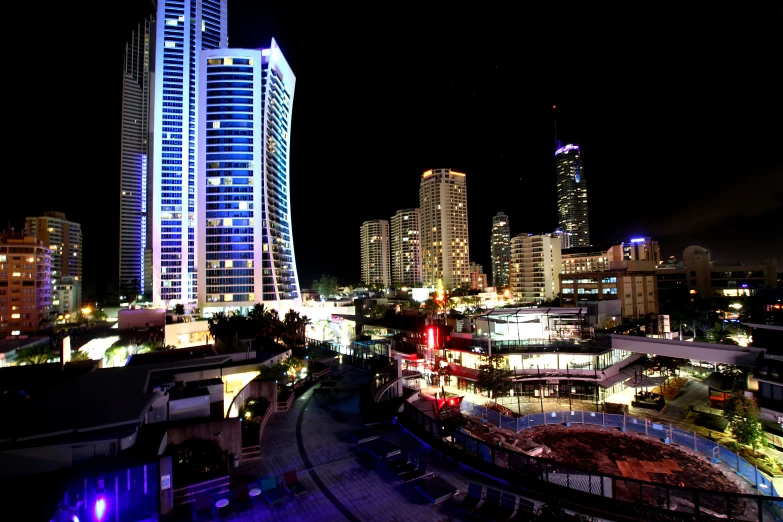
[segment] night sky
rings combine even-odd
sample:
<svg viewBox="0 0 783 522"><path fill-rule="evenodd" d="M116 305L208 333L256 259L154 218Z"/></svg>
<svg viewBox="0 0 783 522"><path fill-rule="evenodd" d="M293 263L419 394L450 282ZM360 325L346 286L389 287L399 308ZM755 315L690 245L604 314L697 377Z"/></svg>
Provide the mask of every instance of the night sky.
<svg viewBox="0 0 783 522"><path fill-rule="evenodd" d="M529 4L467 3L430 12L419 3L362 4L362 10L325 3L276 2L229 0L229 46L264 48L274 36L297 77L291 137L291 190L294 245L301 286L306 288L322 274L334 275L343 284L360 282L359 227L367 219L388 219L399 209L418 206L419 177L425 169L449 167L467 174L471 258L489 272L491 217L501 210L510 216L512 234L551 232L556 226L554 159L554 119L560 140L580 144L587 180L592 243L608 245L637 236L652 236L660 241L663 256L680 256L684 248L694 243L711 250L713 260L751 262L776 257L783 266L783 104L778 76L781 64L783 13L780 2L684 5L633 2L616 9L596 2ZM21 229L25 217L56 209L82 225L84 236L85 297L115 291L118 268L121 78L124 47L135 25L151 10L151 3L138 0L119 3L90 1L44 10L31 2L13 9L32 35L14 44L12 89L18 89L7 111L7 154L45 145L40 163L13 153L10 191L0 207L1 222Z"/></svg>

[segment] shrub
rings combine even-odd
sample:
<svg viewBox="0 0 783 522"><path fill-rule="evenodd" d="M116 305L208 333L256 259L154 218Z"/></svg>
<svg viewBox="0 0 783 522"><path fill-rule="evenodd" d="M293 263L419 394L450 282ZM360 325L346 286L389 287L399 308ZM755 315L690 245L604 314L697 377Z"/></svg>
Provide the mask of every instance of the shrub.
<svg viewBox="0 0 783 522"><path fill-rule="evenodd" d="M216 440L193 437L176 445L170 444L167 449L167 454L172 455L172 466L174 486L178 488L208 480L228 473L228 459Z"/></svg>
<svg viewBox="0 0 783 522"><path fill-rule="evenodd" d="M260 398L247 400L240 411L240 417L245 420L249 420L259 422L266 412L271 403L267 398L261 397Z"/></svg>
<svg viewBox="0 0 783 522"><path fill-rule="evenodd" d="M627 413L628 409L628 405L619 403L614 403L604 402L603 405L603 412L610 414L620 414Z"/></svg>

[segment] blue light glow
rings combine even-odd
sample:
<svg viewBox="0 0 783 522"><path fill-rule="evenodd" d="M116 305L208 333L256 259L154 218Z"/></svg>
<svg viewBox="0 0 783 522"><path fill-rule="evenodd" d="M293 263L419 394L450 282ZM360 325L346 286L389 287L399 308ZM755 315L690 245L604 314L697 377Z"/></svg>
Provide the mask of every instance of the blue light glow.
<svg viewBox="0 0 783 522"><path fill-rule="evenodd" d="M96 502L94 510L95 512L95 516L98 520L102 519L105 513L106 507L106 502L104 498L100 497Z"/></svg>
<svg viewBox="0 0 783 522"><path fill-rule="evenodd" d="M643 242L646 240L643 238L634 238L630 240L633 243Z"/></svg>
<svg viewBox="0 0 783 522"><path fill-rule="evenodd" d="M555 151L555 156L574 150L578 152L579 150L579 146L574 144L568 144L560 148Z"/></svg>

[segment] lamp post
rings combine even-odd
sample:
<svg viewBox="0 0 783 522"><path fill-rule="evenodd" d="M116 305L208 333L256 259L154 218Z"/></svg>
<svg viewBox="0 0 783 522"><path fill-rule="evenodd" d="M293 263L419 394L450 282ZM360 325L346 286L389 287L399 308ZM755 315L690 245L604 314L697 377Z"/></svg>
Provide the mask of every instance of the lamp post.
<svg viewBox="0 0 783 522"><path fill-rule="evenodd" d="M543 403L543 386L541 382L540 369L538 365L536 365L538 375L539 383L539 394L540 400L541 410L542 414L544 412Z"/></svg>
<svg viewBox="0 0 783 522"><path fill-rule="evenodd" d="M572 405L571 388L570 375L569 370L570 362L568 362L567 365L567 383L568 389L569 407L569 411L573 411Z"/></svg>

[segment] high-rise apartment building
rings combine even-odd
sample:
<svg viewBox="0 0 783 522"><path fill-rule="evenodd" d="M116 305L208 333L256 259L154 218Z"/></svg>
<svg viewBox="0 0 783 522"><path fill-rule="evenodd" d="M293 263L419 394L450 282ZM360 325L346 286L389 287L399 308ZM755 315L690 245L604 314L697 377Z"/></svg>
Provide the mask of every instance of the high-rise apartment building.
<svg viewBox="0 0 783 522"><path fill-rule="evenodd" d="M49 323L52 298L50 281L51 267L51 259L49 247L44 241L30 235L6 234L0 237L0 337L30 334L44 329Z"/></svg>
<svg viewBox="0 0 783 522"><path fill-rule="evenodd" d="M483 269L482 265L471 262L469 266L469 275L470 281L469 288L472 290L478 290L483 291L487 286L487 277Z"/></svg>
<svg viewBox="0 0 783 522"><path fill-rule="evenodd" d="M466 183L466 174L447 169L430 169L422 174L419 195L420 203L422 242L422 270L423 284L428 287L436 288L440 279L445 289L468 288L470 283L469 268L469 246Z"/></svg>
<svg viewBox="0 0 783 522"><path fill-rule="evenodd" d="M253 50L225 48L201 52L199 68L198 167L197 200L198 304L203 310L222 311L261 302L283 314L301 302L292 235L289 168L291 120L295 86L295 76L274 39L269 48Z"/></svg>
<svg viewBox="0 0 783 522"><path fill-rule="evenodd" d="M412 287L421 283L422 279L422 271L420 221L420 212L418 208L410 208L397 211L391 219L391 277L392 285L399 288L404 287Z"/></svg>
<svg viewBox="0 0 783 522"><path fill-rule="evenodd" d="M555 234L520 234L511 239L510 280L510 289L514 297L518 302L527 303L538 303L553 299L559 292L559 276L561 265L561 245L560 238Z"/></svg>
<svg viewBox="0 0 783 522"><path fill-rule="evenodd" d="M364 222L360 228L361 266L362 283L366 285L388 287L390 282L390 251L389 222L385 220L372 220Z"/></svg>
<svg viewBox="0 0 783 522"><path fill-rule="evenodd" d="M44 216L36 217L27 217L25 225L25 235L34 237L43 243L50 252L50 277L52 304L53 310L63 314L74 313L81 308L82 272L82 233L80 224L72 222L66 219L65 214L58 212L44 212Z"/></svg>
<svg viewBox="0 0 783 522"><path fill-rule="evenodd" d="M492 282L495 287L499 289L508 287L509 281L510 245L511 240L509 219L503 212L499 212L493 219L492 223L491 244L492 274Z"/></svg>
<svg viewBox="0 0 783 522"><path fill-rule="evenodd" d="M197 269L196 192L202 176L199 170L197 145L201 107L197 103L201 94L200 67L203 62L199 56L200 51L227 47L227 0L158 0L155 25L153 78L154 84L152 163L152 211L152 228L153 302L166 304L193 303L197 297ZM252 124L241 113L223 119L239 123ZM238 124L235 128L238 134L244 131Z"/></svg>
<svg viewBox="0 0 783 522"><path fill-rule="evenodd" d="M572 144L563 144L558 142L559 146L555 152L558 212L558 229L562 231L563 235L561 243L564 248L583 247L591 245L589 229L587 190L583 163L578 145Z"/></svg>
<svg viewBox="0 0 783 522"><path fill-rule="evenodd" d="M150 138L151 97L150 90L150 66L153 24L151 20L146 20L139 24L126 45L123 73L121 142L119 268L119 288L121 292L138 292L150 294L152 289L151 244L149 237L151 224L148 220L148 166Z"/></svg>

